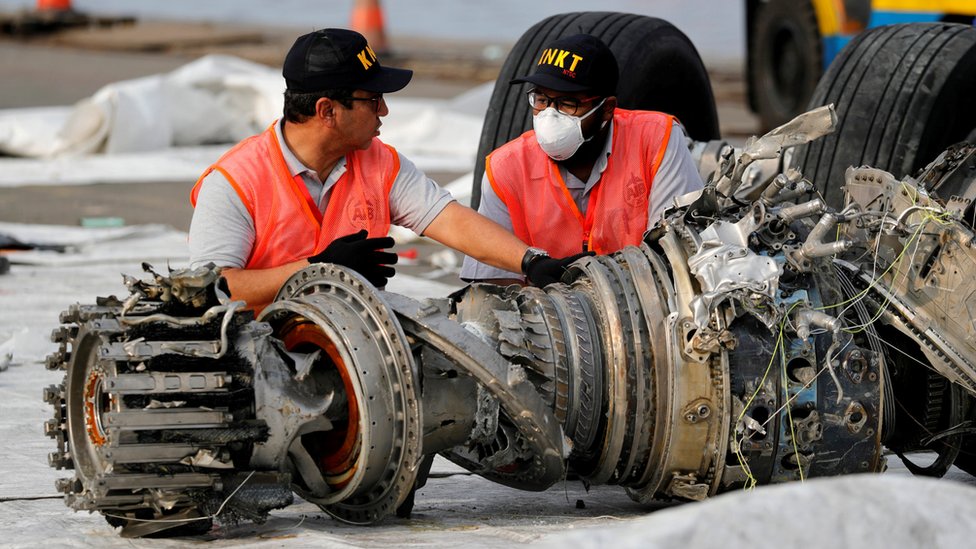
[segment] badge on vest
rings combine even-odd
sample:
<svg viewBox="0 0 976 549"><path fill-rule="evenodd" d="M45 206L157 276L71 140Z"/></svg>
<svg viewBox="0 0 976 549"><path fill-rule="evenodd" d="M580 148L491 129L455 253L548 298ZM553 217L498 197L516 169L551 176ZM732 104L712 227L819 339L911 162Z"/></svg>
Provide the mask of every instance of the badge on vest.
<svg viewBox="0 0 976 549"><path fill-rule="evenodd" d="M624 198L627 204L631 206L636 206L644 203L648 200L646 186L641 178L637 175L633 175L624 188Z"/></svg>
<svg viewBox="0 0 976 549"><path fill-rule="evenodd" d="M369 223L374 220L376 213L376 208L374 203L369 200L364 201L360 200L355 200L348 205L346 209L349 221L354 225L364 228L368 228Z"/></svg>

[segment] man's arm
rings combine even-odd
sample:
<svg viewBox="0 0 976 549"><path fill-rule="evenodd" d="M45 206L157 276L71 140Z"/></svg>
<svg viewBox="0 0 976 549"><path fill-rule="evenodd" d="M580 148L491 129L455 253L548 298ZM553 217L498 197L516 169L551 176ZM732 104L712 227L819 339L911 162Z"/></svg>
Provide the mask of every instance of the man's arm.
<svg viewBox="0 0 976 549"><path fill-rule="evenodd" d="M424 235L479 261L515 273L521 272L521 261L528 246L515 236L496 223L470 209L455 202L450 202L425 229Z"/></svg>
<svg viewBox="0 0 976 549"><path fill-rule="evenodd" d="M307 260L303 259L273 268L263 269L223 268L221 273L227 282L232 298L236 300L244 300L250 309L259 310L270 304L285 281L294 273L310 265Z"/></svg>
<svg viewBox="0 0 976 549"><path fill-rule="evenodd" d="M459 277L463 280L469 282L485 282L499 285L522 284L524 280L519 271L511 272L480 262L470 256L465 256ZM509 232L514 233L508 208L502 200L497 196L486 175L483 175L481 185L481 198L477 213L496 223Z"/></svg>
<svg viewBox="0 0 976 549"><path fill-rule="evenodd" d="M220 267L227 282L233 299L246 301L249 307L258 310L270 303L285 280L300 269L310 264L304 259L271 269L244 269L255 237L253 223L247 210L234 190L220 172L214 171L204 179L191 222L189 234L190 262L192 268L212 262Z"/></svg>
<svg viewBox="0 0 976 549"><path fill-rule="evenodd" d="M528 246L504 227L493 221L454 201L447 192L438 186L401 155L401 169L390 193L392 220L460 252L475 260L502 269L501 273L515 276L522 271L522 261ZM579 257L561 258L537 257L529 263L529 279L533 284L542 285L558 280L567 265ZM501 283L522 281L497 279Z"/></svg>
<svg viewBox="0 0 976 549"><path fill-rule="evenodd" d="M462 233L465 229L451 225L455 212L444 216L445 210L459 208L467 212L461 214L462 219L475 212L456 203L450 193L430 179L407 158L400 154L400 170L390 192L391 214L391 222L408 228L418 233L429 237L465 253L464 247L472 245L469 241L477 241L481 235L470 236L466 233ZM477 267L477 272L487 276L473 276L478 280L490 281L502 284L515 283L522 283L520 265L511 272L481 263L469 255L465 258L462 270L462 279L470 264ZM500 236L506 241L513 243L524 252L526 245L509 234ZM504 230L506 225L488 214L489 219ZM482 207L488 199L483 193ZM446 242L462 241L456 246ZM494 226L488 230L493 232L498 228ZM466 237L451 239L461 234ZM484 220L475 218L476 224ZM510 226L505 233L511 233ZM516 260L520 262L521 256Z"/></svg>

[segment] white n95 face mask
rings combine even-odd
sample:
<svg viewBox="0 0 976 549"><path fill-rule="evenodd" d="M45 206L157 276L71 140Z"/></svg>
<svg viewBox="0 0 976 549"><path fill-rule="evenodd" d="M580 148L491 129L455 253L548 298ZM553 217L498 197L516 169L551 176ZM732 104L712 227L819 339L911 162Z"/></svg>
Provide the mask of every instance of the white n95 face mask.
<svg viewBox="0 0 976 549"><path fill-rule="evenodd" d="M558 161L570 158L586 140L582 136L581 121L590 116L605 102L605 98L588 112L581 116L568 115L559 111L553 106L548 107L533 117L533 126L538 143L544 152L552 159Z"/></svg>

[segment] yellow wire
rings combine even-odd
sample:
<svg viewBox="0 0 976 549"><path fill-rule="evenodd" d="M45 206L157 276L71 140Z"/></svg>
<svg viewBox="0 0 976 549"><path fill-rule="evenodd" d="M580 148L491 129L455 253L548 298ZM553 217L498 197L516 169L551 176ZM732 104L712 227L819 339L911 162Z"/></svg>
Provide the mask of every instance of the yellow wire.
<svg viewBox="0 0 976 549"><path fill-rule="evenodd" d="M790 433L794 451L794 455L796 459L801 483L805 481L803 469L795 433L791 410L791 406L787 406L786 408L788 420L790 428ZM783 360L783 382L784 390L785 392L788 382L786 366L786 362Z"/></svg>
<svg viewBox="0 0 976 549"><path fill-rule="evenodd" d="M921 233L924 223L921 223L916 231L910 238L897 257L882 274L872 280L868 287L841 305L851 302L855 299L859 299L863 297L888 274L891 269L900 264L908 250ZM866 323L854 329L843 329L846 333L853 334L859 333L878 320L890 302L890 296L886 295L884 301L879 308L876 315ZM907 277L907 270L904 275Z"/></svg>
<svg viewBox="0 0 976 549"><path fill-rule="evenodd" d="M761 390L772 368L772 366L777 354L782 348L785 357L785 351L783 343L783 337L786 321L794 308L798 306L801 302L794 302L783 317L781 321L776 345L768 363L763 376L753 393L743 407L737 418L736 424L740 423L746 412ZM751 470L744 458L741 451L741 443L746 437L743 430L743 436L737 440L734 448L734 452L740 465L743 469L747 477L747 481L743 488L746 491L750 490L757 485L757 481L751 472ZM785 373L785 361L781 360L783 367Z"/></svg>
<svg viewBox="0 0 976 549"><path fill-rule="evenodd" d="M825 310L831 308L842 307L862 298L868 294L872 288L876 285L894 268L900 263L908 249L914 244L916 239L920 237L923 228L927 222L935 222L939 224L946 225L950 224L952 220L946 220L947 213L936 215L931 212L927 212L927 214L921 221L918 227L909 239L899 254L883 272L872 280L868 287L850 298L841 302L816 308L816 310ZM909 275L906 270L905 276Z"/></svg>
<svg viewBox="0 0 976 549"><path fill-rule="evenodd" d="M866 293L878 283L881 279L885 277L890 270L902 262L908 250L914 245L916 252L918 247L921 234L926 224L932 222L945 225L951 222L944 220L945 214L936 215L931 212L927 212L920 222L917 229L911 236L899 254L885 272L873 280L871 284L867 288L851 299L859 298ZM854 329L844 331L850 334L858 333L866 329L866 326L872 324L878 320L890 302L890 296L885 296L884 302L878 310L877 314L868 322ZM904 272L904 278L907 279L910 271L907 268Z"/></svg>

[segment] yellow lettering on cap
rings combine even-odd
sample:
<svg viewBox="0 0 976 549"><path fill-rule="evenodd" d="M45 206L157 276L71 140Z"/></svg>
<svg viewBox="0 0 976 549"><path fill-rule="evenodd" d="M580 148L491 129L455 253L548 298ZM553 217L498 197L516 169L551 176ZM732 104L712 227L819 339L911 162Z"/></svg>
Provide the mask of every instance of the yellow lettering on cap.
<svg viewBox="0 0 976 549"><path fill-rule="evenodd" d="M556 55L556 51L551 49L545 49L538 63L539 64L552 64L555 59Z"/></svg>
<svg viewBox="0 0 976 549"><path fill-rule="evenodd" d="M544 50L537 64L539 65L546 64L556 66L565 70L568 57L572 56L572 61L568 71L575 71L577 64L584 58L567 50L553 49L549 48Z"/></svg>
<svg viewBox="0 0 976 549"><path fill-rule="evenodd" d="M364 68L364 69L368 69L373 63L369 60L368 60L366 56L367 54L366 50L362 50L357 56Z"/></svg>
<svg viewBox="0 0 976 549"><path fill-rule="evenodd" d="M573 61L569 69L571 71L575 71L575 67L577 66L578 62L582 60L583 59L582 57L575 54L572 55Z"/></svg>
<svg viewBox="0 0 976 549"><path fill-rule="evenodd" d="M376 55L368 44L366 48L357 54L357 57L360 61L364 68L368 70L369 68L377 59Z"/></svg>
<svg viewBox="0 0 976 549"><path fill-rule="evenodd" d="M571 52L564 50L559 50L558 56L554 64L555 65L561 68L565 68L564 62L566 58Z"/></svg>

